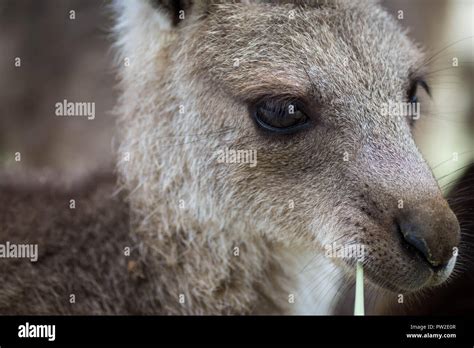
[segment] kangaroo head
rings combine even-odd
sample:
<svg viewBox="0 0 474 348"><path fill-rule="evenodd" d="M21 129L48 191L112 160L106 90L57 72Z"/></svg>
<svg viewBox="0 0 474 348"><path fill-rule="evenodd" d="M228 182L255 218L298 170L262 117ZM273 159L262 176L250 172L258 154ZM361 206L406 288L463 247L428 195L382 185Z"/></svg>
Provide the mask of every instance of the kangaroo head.
<svg viewBox="0 0 474 348"><path fill-rule="evenodd" d="M297 248L304 247L321 254L327 244L363 245L366 275L371 283L392 291L409 292L441 283L449 276L454 266L460 233L457 219L443 198L437 183L417 147L412 136L413 118L387 113L387 105L411 105L427 86L423 78L423 55L388 14L378 4L364 1L186 1L176 8L170 1L119 1L120 15L118 28L123 64L121 76L124 91L121 105L122 155L129 153L129 159L121 161L120 170L135 202L135 208L143 210L144 221L158 214L163 230L171 228L215 231L214 240L259 238ZM333 259L342 270L353 272L354 258Z"/></svg>

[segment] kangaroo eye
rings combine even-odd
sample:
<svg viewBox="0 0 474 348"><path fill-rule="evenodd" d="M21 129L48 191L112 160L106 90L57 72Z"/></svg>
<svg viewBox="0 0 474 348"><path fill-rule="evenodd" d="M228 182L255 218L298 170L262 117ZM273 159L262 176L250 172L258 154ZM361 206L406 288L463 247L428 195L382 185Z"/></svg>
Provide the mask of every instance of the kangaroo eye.
<svg viewBox="0 0 474 348"><path fill-rule="evenodd" d="M417 94L418 92L418 87L420 86L425 90L429 97L430 95L431 97L430 90L430 89L426 82L426 81L421 78L416 78L411 80L409 88L407 92L407 99L408 103L412 104L412 107L416 108L418 111L417 117L416 118L412 116L408 118L408 122L411 128L413 128L416 122L416 121L419 117L419 98Z"/></svg>
<svg viewBox="0 0 474 348"><path fill-rule="evenodd" d="M419 101L417 94L418 86L421 86L430 96L430 89L426 82L422 79L414 79L411 83L409 89L407 93L407 98L409 103L418 103Z"/></svg>
<svg viewBox="0 0 474 348"><path fill-rule="evenodd" d="M297 101L262 101L256 105L253 112L253 116L258 126L267 131L283 134L288 134L296 132L306 127L309 122L309 118L303 110L303 107L301 103Z"/></svg>

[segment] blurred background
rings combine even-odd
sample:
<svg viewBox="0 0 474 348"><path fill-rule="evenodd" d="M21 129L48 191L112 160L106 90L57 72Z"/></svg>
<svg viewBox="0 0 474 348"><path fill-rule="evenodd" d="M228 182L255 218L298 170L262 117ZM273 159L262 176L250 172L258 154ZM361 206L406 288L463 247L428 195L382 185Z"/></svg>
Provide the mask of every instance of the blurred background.
<svg viewBox="0 0 474 348"><path fill-rule="evenodd" d="M0 0L0 170L13 168L25 171L57 170L71 176L81 176L95 169L113 165L114 116L112 111L117 95L115 88L114 57L111 47L110 29L112 24L108 1L92 0ZM474 172L459 185L459 179L467 170L474 157L474 105L473 101L474 79L473 0L383 0L382 5L409 31L409 35L425 49L429 63L428 81L431 87L433 99L429 114L423 114L416 127L415 135L421 150L432 167L442 187L450 197L461 220L464 235L463 256L467 260L460 272L460 280L451 287L458 297L467 296L472 300L474 291L474 268L471 264L473 252L472 227L474 216L472 205ZM89 120L85 117L55 117L55 104L64 100L75 102L94 102L96 109L95 120ZM21 161L15 161L16 153L21 153ZM442 294L436 298L442 307ZM470 303L474 311L474 298ZM413 311L423 312L421 307ZM19 57L21 64L16 66Z"/></svg>
<svg viewBox="0 0 474 348"><path fill-rule="evenodd" d="M113 61L110 39L111 17L107 10L107 2L96 0L0 0L0 167L18 166L25 169L33 168L37 170L46 168L64 171L70 174L79 175L100 166L105 166L111 162L112 139L114 131L114 118L111 112L115 101ZM75 102L95 102L96 116L94 120L81 117L55 117L55 104L64 100ZM21 152L21 162L15 162L15 152ZM21 58L21 66L15 66L16 58ZM75 19L70 19L71 11L75 11Z"/></svg>

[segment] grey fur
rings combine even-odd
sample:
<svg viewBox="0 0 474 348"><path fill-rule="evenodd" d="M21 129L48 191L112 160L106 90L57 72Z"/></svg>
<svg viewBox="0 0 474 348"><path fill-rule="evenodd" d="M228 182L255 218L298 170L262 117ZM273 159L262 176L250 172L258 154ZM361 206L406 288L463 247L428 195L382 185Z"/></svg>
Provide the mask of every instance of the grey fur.
<svg viewBox="0 0 474 348"><path fill-rule="evenodd" d="M395 22L377 3L361 1L298 2L280 1L275 5L257 1L196 1L183 23L173 26L167 7L153 8L148 0L125 1L117 1L117 43L121 61L128 58L130 65L120 67L122 95L118 108L121 143L117 157L121 194L113 196L113 178L104 183L91 178L96 187L82 191L86 200L73 212L63 208L71 194L42 188L34 197L5 185L2 190L6 212L2 214L2 238L29 238L34 235L43 251L37 264L1 261L0 313L160 313L179 314L266 313L333 313L337 297L352 280L353 260L321 260L324 246L333 242L366 244L369 252L365 265L369 285L388 295L422 289L435 284L433 273L402 251L398 235L392 230L400 198L411 211L439 217L443 222L432 229L440 252L447 253L459 237L455 218L442 196L433 175L416 147L407 121L402 118L381 117L381 103L405 100L411 75L423 73L422 54ZM318 126L291 138L268 138L259 133L248 113L248 105L263 96L293 95L308 101L318 115ZM224 146L257 150L258 167L217 164L212 155ZM125 258L122 248L130 243L133 255ZM69 293L77 293L76 304L69 304ZM297 294L295 306L287 300L290 294ZM321 286L312 294L310 287L315 282ZM59 214L55 225L47 218ZM302 260L309 260L310 267L303 267ZM239 257L234 255L235 246L240 248ZM296 206L288 209L290 199Z"/></svg>

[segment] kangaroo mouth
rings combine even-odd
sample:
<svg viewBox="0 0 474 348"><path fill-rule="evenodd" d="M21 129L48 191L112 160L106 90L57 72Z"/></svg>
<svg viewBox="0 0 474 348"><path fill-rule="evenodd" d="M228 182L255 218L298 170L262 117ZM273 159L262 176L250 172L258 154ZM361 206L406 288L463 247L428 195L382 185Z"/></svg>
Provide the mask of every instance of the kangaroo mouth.
<svg viewBox="0 0 474 348"><path fill-rule="evenodd" d="M449 278L455 266L457 255L457 246L459 242L459 225L456 218L449 208L437 209L437 205L432 204L420 211L414 209L401 213L397 212L398 216L394 219L363 215L358 216L363 219L364 223L360 220L356 226L363 226L357 236L360 244L365 246L363 256L364 271L367 282L377 287L397 293L408 293L417 291L442 284ZM353 273L354 257L346 262L351 267L349 272Z"/></svg>
<svg viewBox="0 0 474 348"><path fill-rule="evenodd" d="M433 266L420 251L409 244L402 238L398 237L396 242L392 243L392 247L388 247L389 243L382 242L382 245L368 249L364 259L364 266L367 281L373 285L395 293L406 293L415 292L444 283L450 276L454 268L457 256L453 255L448 262L437 266Z"/></svg>
<svg viewBox="0 0 474 348"><path fill-rule="evenodd" d="M366 280L372 285L396 293L411 293L442 284L448 279L455 265L455 257L447 266L445 266L438 270L434 270L427 267L423 270L417 271L410 275L402 276L389 276L381 271L379 267L371 267L370 264L365 268Z"/></svg>

